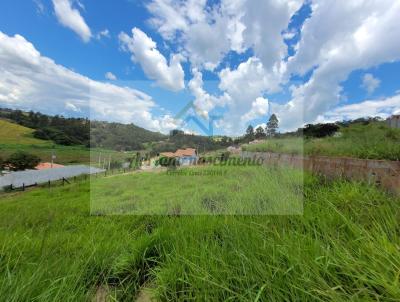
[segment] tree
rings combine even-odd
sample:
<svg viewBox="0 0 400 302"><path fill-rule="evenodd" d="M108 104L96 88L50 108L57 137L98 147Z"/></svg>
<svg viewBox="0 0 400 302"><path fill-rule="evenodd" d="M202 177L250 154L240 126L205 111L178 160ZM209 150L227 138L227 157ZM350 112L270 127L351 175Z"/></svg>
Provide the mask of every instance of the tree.
<svg viewBox="0 0 400 302"><path fill-rule="evenodd" d="M260 126L256 128L255 137L256 139L260 139L265 137L266 135L263 128Z"/></svg>
<svg viewBox="0 0 400 302"><path fill-rule="evenodd" d="M254 129L252 125L249 125L246 131L246 135L245 135L248 140L253 140L254 138Z"/></svg>
<svg viewBox="0 0 400 302"><path fill-rule="evenodd" d="M311 137L320 138L333 135L333 134L337 132L340 128L338 125L330 123L326 123L328 124L314 124L316 125L310 124L306 125L303 129L303 133L305 137Z"/></svg>
<svg viewBox="0 0 400 302"><path fill-rule="evenodd" d="M0 173L2 169L3 171L3 168L4 162L2 157L0 157Z"/></svg>
<svg viewBox="0 0 400 302"><path fill-rule="evenodd" d="M23 120L24 116L21 110L14 110L16 111L12 111L10 115L10 118L18 123L19 123Z"/></svg>
<svg viewBox="0 0 400 302"><path fill-rule="evenodd" d="M170 131L170 135L171 137L179 135L184 135L184 131L177 129L172 130Z"/></svg>
<svg viewBox="0 0 400 302"><path fill-rule="evenodd" d="M17 171L29 169L33 169L39 164L40 160L40 158L35 155L22 151L18 151L10 155L8 159L6 160L6 164L8 164L13 171Z"/></svg>
<svg viewBox="0 0 400 302"><path fill-rule="evenodd" d="M271 137L275 136L276 133L278 128L279 128L279 122L277 116L274 114L272 114L267 124L266 131L266 132L269 137Z"/></svg>

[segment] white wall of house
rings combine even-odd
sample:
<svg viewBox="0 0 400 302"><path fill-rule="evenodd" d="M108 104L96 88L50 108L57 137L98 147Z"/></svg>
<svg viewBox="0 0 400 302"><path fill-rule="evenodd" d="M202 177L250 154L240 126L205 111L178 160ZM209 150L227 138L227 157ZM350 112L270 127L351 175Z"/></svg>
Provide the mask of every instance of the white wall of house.
<svg viewBox="0 0 400 302"><path fill-rule="evenodd" d="M193 165L197 163L198 157L196 156L187 156L183 157L180 157L179 160L179 164L182 166L186 166Z"/></svg>

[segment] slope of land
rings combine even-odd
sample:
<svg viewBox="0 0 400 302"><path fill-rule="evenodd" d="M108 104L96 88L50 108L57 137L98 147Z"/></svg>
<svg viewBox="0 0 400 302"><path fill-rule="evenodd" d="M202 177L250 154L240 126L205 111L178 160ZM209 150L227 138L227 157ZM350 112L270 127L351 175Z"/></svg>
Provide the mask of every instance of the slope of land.
<svg viewBox="0 0 400 302"><path fill-rule="evenodd" d="M370 186L340 181L325 184L315 177L306 176L304 184L304 215L298 216L183 216L174 210L167 216L100 216L90 216L90 182L74 183L69 186L37 189L20 194L3 196L0 202L0 301L6 297L8 301L90 301L99 288L105 288L113 301L133 301L144 284L151 284L156 296L165 301L373 301L396 301L400 296L400 282L398 276L400 264L400 240L398 222L400 218L399 200ZM172 205L177 192L174 184L179 181L176 177L159 174L135 174L126 176L125 180L118 177L93 179L92 185L104 190L105 195L111 201L124 197L131 205L131 209L148 195L163 205L169 197ZM200 198L227 185L244 202L253 202L256 195L233 183L231 179L251 178L262 187L264 179L256 177L258 172L251 169L243 174L230 170L232 176L223 181L186 176L185 186ZM140 187L141 192L133 189L125 196L119 191L120 182L131 183L132 188ZM224 203L223 195L216 193L215 204ZM264 201L274 196L264 191ZM270 170L271 177L277 177L275 170ZM188 199L183 191L181 201ZM163 188L157 185L162 180ZM217 189L215 183L222 183Z"/></svg>
<svg viewBox="0 0 400 302"><path fill-rule="evenodd" d="M373 122L366 125L362 123L353 124L347 127L341 127L338 133L332 137L318 138L310 138L288 137L284 138L268 139L258 144L246 145L242 146L244 150L262 152L277 152L295 154L335 156L343 156L367 159L377 159L400 160L400 129L389 128L384 122Z"/></svg>
<svg viewBox="0 0 400 302"><path fill-rule="evenodd" d="M0 144L13 144L34 145L32 144L39 145L49 145L48 141L38 139L33 137L34 130L17 124L6 120L0 119Z"/></svg>
<svg viewBox="0 0 400 302"><path fill-rule="evenodd" d="M85 163L83 164L98 163L99 156L108 161L109 157L113 160L124 160L129 157L133 156L134 153L126 153L96 148L90 149L84 146L65 146L56 144L51 141L38 139L33 137L33 133L35 130L17 124L8 120L0 119L0 157L5 159L11 154L18 151L24 151L36 155L43 161L51 161L52 154L56 155L56 162L62 164Z"/></svg>
<svg viewBox="0 0 400 302"><path fill-rule="evenodd" d="M19 110L5 109L0 108L0 118L8 119L20 125L33 129L32 134L34 137L54 142L60 145L79 145L118 150L134 150L143 149L143 144L148 142L159 141L168 137L158 132L153 132L137 126L133 124L112 123L99 121L91 121L85 118L69 118L61 116L51 116L37 112L24 112Z"/></svg>

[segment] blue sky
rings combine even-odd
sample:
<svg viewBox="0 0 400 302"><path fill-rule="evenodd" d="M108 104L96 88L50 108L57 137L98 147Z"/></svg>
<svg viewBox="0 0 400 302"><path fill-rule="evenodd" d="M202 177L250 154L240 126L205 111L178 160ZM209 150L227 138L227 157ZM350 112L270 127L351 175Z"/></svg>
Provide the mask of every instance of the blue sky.
<svg viewBox="0 0 400 302"><path fill-rule="evenodd" d="M210 115L220 115L221 119L215 125L215 134L241 135L249 123L255 126L265 123L272 112L277 114L281 124L281 131L291 130L310 122L322 122L378 115L384 117L400 111L400 83L398 79L400 68L400 33L396 22L400 16L400 3L390 0L347 3L332 1L223 0L219 1L133 0L97 1L91 0L5 0L0 2L0 106L38 111L69 116L89 116L96 119L133 123L152 130L164 132L177 128L204 134L194 123L188 123L174 117L186 104L194 100L195 107L187 114L194 114L207 126Z"/></svg>

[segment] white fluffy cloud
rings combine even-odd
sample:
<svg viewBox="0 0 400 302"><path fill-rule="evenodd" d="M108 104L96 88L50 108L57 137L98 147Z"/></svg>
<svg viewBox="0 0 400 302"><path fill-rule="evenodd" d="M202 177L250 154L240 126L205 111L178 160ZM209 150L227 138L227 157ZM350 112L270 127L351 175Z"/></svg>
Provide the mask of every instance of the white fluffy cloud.
<svg viewBox="0 0 400 302"><path fill-rule="evenodd" d="M299 0L290 0L286 1L272 0L266 1L262 0L258 1L248 0L250 1L240 1L243 3L240 9L243 13L242 21L245 27L243 34L246 47L252 47L256 55L262 62L268 72L273 68L280 68L281 62L287 54L287 46L284 42L285 36L281 34L287 29L290 19L301 6L303 1Z"/></svg>
<svg viewBox="0 0 400 302"><path fill-rule="evenodd" d="M230 15L222 9L222 4L211 7L207 6L207 0L190 0L186 1L168 0L151 0L147 6L148 10L153 16L149 21L165 39L174 43L182 44L184 53L186 53L194 68L204 68L212 70L218 65L226 53L231 49L241 51L242 45L241 33L244 29L243 25L238 22L238 16L235 14Z"/></svg>
<svg viewBox="0 0 400 302"><path fill-rule="evenodd" d="M227 94L217 97L210 94L205 91L203 87L203 81L201 72L197 69L195 67L192 71L193 77L188 84L188 86L192 94L195 98L194 103L193 103L195 107L198 114L205 118L208 118L208 113L217 106L223 106L227 104L230 99Z"/></svg>
<svg viewBox="0 0 400 302"><path fill-rule="evenodd" d="M377 78L375 78L372 74L368 73L364 75L362 79L362 87L369 93L367 94L372 94L379 86L381 81Z"/></svg>
<svg viewBox="0 0 400 302"><path fill-rule="evenodd" d="M257 57L250 57L247 61L240 63L236 69L225 68L219 74L220 81L219 88L229 97L228 110L223 119L220 123L220 127L224 127L224 130L231 134L240 133L245 127L247 122L259 117L266 116L268 111L268 101L262 97L267 92L273 92L278 90L280 80L278 74L267 73L264 68L262 62ZM265 112L261 108L267 109Z"/></svg>
<svg viewBox="0 0 400 302"><path fill-rule="evenodd" d="M366 101L356 105L341 104L345 94L341 85L353 71L366 71L383 63L400 61L400 31L397 24L400 17L400 2L391 0L362 0L346 1L324 0L222 0L218 1L196 0L149 0L145 5L151 15L148 21L164 40L162 52L153 39L138 28L133 28L132 34L120 33L119 38L122 47L132 55L132 60L140 65L147 77L153 80L161 87L174 91L185 89L183 64L188 64L193 76L188 87L193 96L197 111L205 118L214 110L226 110L226 116L218 122L226 134L241 134L248 123L271 112L276 113L280 120L281 130L291 130L310 122L355 116L357 110L366 115L389 114L400 110L397 105L398 97ZM43 70L50 67L50 63L43 63L46 58L34 55L34 50L23 47L13 56L9 55L5 61L7 67L17 59L33 67L17 69L3 68L12 76L4 76L0 86L0 102L17 102L38 83L38 79L49 84L49 79L43 80ZM150 97L134 90L87 80L97 91L121 89L120 97L126 99L133 93L139 105L134 115L154 128L175 125L174 120L168 116L161 120L154 119L150 112L154 104ZM92 34L79 12L72 4L74 0L52 0L60 23L76 32L85 41L89 41ZM288 26L290 21L304 2L311 4L312 12L299 29ZM203 75L208 75L211 70L219 79L219 97L207 92L203 80ZM381 81L367 72L363 77L361 86L371 95L379 86ZM84 112L85 104L70 98L61 97L63 109L75 112ZM287 103L274 103L274 94L281 92L282 87L288 88L289 97ZM294 36L301 37L294 49L296 53L288 58L287 40L295 41ZM114 105L100 101L102 112L115 111ZM57 73L68 79L72 71L61 72L62 68L54 63ZM73 90L83 91L82 80L75 80ZM72 90L72 80L63 80L54 86L69 85ZM120 117L128 120L133 116L121 110ZM32 68L40 70L39 76L32 72L27 75ZM96 37L108 36L108 32L99 32ZM48 92L53 88L49 85L41 88ZM18 72L25 72L24 76L14 75ZM110 73L106 78L114 79ZM301 83L292 82L300 78ZM122 101L123 107L129 104ZM56 92L62 94L63 88ZM164 50L172 53L166 55Z"/></svg>
<svg viewBox="0 0 400 302"><path fill-rule="evenodd" d="M130 36L125 33L120 33L119 38L123 48L124 49L132 53L132 60L140 64L147 77L156 81L157 84L162 87L174 91L178 91L184 88L184 72L181 64L182 56L175 54L171 56L169 64L166 59L157 49L156 43L142 31L136 27L132 29L132 36Z"/></svg>
<svg viewBox="0 0 400 302"><path fill-rule="evenodd" d="M112 72L108 72L105 74L105 78L112 81L117 80L117 78Z"/></svg>
<svg viewBox="0 0 400 302"><path fill-rule="evenodd" d="M203 67L211 70L218 66L226 54L230 51L242 52L251 46L266 68L279 68L280 61L287 53L287 47L282 38L282 33L287 27L290 19L303 3L299 0L284 1L274 0L222 0L219 4L208 5L206 0L190 0L186 1L170 0L153 0L146 6L153 16L149 21L166 40L181 43L190 60L195 67Z"/></svg>
<svg viewBox="0 0 400 302"><path fill-rule="evenodd" d="M68 112L80 112L85 116L89 116L93 119L133 123L152 130L167 132L176 126L173 119L167 115L161 118L155 118L150 111L155 107L155 103L150 96L140 91L131 88L118 86L92 80L57 64L52 60L41 55L30 42L20 35L11 37L0 32L0 104L7 107L35 110L50 114L68 114Z"/></svg>
<svg viewBox="0 0 400 302"><path fill-rule="evenodd" d="M103 38L109 38L111 37L110 33L108 29L105 29L97 33L96 38L96 39L101 40Z"/></svg>
<svg viewBox="0 0 400 302"><path fill-rule="evenodd" d="M261 97L258 97L252 104L250 111L243 115L241 119L245 122L251 121L257 118L265 116L268 114L269 104L269 100Z"/></svg>
<svg viewBox="0 0 400 302"><path fill-rule="evenodd" d="M274 108L281 118L281 124L284 129L292 129L300 126L305 122L312 122L320 115L337 106L341 98L341 88L340 83L346 80L351 71L359 69L367 69L385 62L392 62L400 59L400 32L397 26L400 15L400 2L388 0L378 1L351 1L343 2L327 0L321 1L315 0L312 6L313 11L311 17L306 20L301 32L302 37L297 47L297 54L288 61L288 73L297 74L304 74L314 69L313 73L308 82L292 88L292 98L287 104L280 106L275 104Z"/></svg>
<svg viewBox="0 0 400 302"><path fill-rule="evenodd" d="M91 30L88 26L78 10L71 5L73 5L72 0L52 0L54 6L54 10L57 18L60 23L64 26L72 30L81 37L84 42L89 42L92 36Z"/></svg>
<svg viewBox="0 0 400 302"><path fill-rule="evenodd" d="M70 102L66 102L65 105L65 109L68 111L77 112L81 112L80 108L75 105L74 104Z"/></svg>
<svg viewBox="0 0 400 302"><path fill-rule="evenodd" d="M261 113L253 107L257 100L261 100L265 93L278 92L286 71L286 63L284 59L287 55L287 45L283 42L287 35L287 28L291 18L303 2L299 0L288 1L270 0L224 0L211 5L205 0L197 1L153 0L146 6L153 16L150 21L165 40L181 46L182 53L186 55L194 68L194 76L190 84L192 93L195 97L195 104L202 116L208 116L209 111L222 104L228 107L227 113L223 120L219 121L219 125L228 133L238 133L251 116L258 117ZM222 61L228 52L232 51L241 53L250 48L254 51L254 56L239 64L236 69L226 68L219 72L220 83L219 87L223 93L223 97L215 97L204 91L202 87L201 76L201 68L214 70Z"/></svg>
<svg viewBox="0 0 400 302"><path fill-rule="evenodd" d="M324 122L339 121L346 120L355 119L363 117L372 117L379 116L385 118L395 113L400 111L400 96L399 94L392 97L381 99L371 100L367 100L359 103L338 107L325 113L317 118L318 121Z"/></svg>

